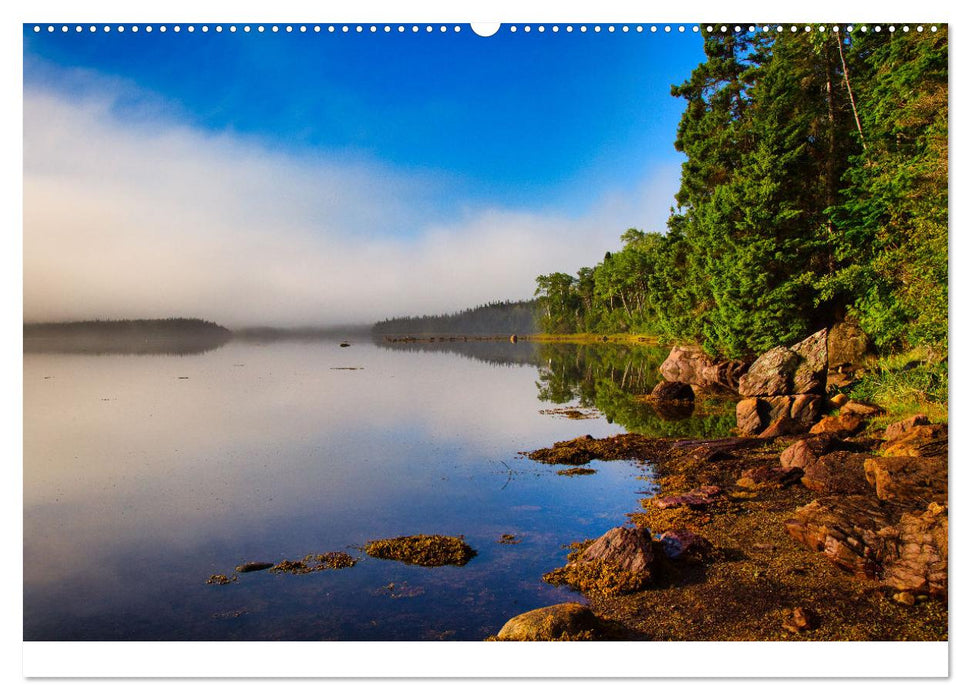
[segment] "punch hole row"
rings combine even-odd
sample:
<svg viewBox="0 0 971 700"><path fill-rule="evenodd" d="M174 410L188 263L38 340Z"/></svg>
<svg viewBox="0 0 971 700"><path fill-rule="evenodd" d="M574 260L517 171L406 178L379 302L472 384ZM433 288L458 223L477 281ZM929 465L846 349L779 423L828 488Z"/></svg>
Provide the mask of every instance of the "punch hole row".
<svg viewBox="0 0 971 700"><path fill-rule="evenodd" d="M224 25L186 25L184 29L188 33L213 31L217 33L227 32L286 33L320 33L324 31L328 33L405 33L462 32L461 25ZM794 33L854 31L879 33L885 30L892 33L898 31L911 32L910 25L897 26L837 25L749 25L745 27L738 25L705 25L706 33L770 32L783 33L787 31ZM512 25L506 28L508 32L539 33L564 31L570 33L577 31L581 33L622 32L651 33L676 31L682 34L689 29L684 25L563 25ZM49 33L59 31L65 33L98 32L137 33L168 32L181 33L183 25L143 25L34 25L33 32L39 33L45 30ZM925 31L925 25L918 25L912 29L919 33ZM700 31L700 25L690 26L690 31L696 33ZM938 32L938 25L930 25L929 31Z"/></svg>

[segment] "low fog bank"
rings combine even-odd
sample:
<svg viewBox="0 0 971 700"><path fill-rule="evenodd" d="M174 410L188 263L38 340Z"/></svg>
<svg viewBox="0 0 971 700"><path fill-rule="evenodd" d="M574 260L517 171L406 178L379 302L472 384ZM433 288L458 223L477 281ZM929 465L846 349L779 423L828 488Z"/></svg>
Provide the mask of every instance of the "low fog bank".
<svg viewBox="0 0 971 700"><path fill-rule="evenodd" d="M532 297L536 276L556 270L572 272L609 249L619 248L619 235L629 227L662 227L670 202L671 169L657 171L625 192L604 193L597 205L577 216L450 201L450 175L406 170L347 155L300 156L273 151L231 134L213 135L152 116L118 117L119 93L109 86L81 97L30 86L24 92L24 319L30 322L187 316L211 319L234 330L264 326L290 328L369 324L396 316L449 313L496 299Z"/></svg>

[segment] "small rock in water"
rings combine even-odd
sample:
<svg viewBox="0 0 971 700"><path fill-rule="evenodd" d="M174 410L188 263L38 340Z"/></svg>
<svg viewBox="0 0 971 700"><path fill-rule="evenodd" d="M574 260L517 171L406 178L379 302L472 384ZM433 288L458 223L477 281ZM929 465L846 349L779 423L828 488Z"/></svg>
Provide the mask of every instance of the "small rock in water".
<svg viewBox="0 0 971 700"><path fill-rule="evenodd" d="M271 562L248 562L235 567L235 571L242 573L254 572L271 568L274 564Z"/></svg>
<svg viewBox="0 0 971 700"><path fill-rule="evenodd" d="M222 574L212 574L207 581L207 584L212 585L226 585L234 582L238 579L235 575L231 578L228 577Z"/></svg>
<svg viewBox="0 0 971 700"><path fill-rule="evenodd" d="M342 342L341 344L340 342L340 347L349 347L350 345L350 343L346 342Z"/></svg>

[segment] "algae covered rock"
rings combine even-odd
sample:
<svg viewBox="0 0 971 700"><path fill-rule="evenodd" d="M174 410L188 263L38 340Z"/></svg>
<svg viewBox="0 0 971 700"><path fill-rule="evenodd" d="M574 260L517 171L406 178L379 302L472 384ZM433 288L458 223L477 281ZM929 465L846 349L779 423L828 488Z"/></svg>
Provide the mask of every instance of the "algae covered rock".
<svg viewBox="0 0 971 700"><path fill-rule="evenodd" d="M512 618L503 626L494 639L498 641L567 641L594 640L603 637L606 630L602 621L586 606L576 603L563 603L556 605L532 610Z"/></svg>
<svg viewBox="0 0 971 700"><path fill-rule="evenodd" d="M463 537L420 534L416 535L369 541L363 550L373 558L398 560L405 563L428 567L433 567L449 565L462 567L478 553L464 541Z"/></svg>
<svg viewBox="0 0 971 700"><path fill-rule="evenodd" d="M654 544L650 531L646 528L634 528L616 527L591 542L574 545L566 566L545 574L543 580L554 585L566 585L585 593L596 593L611 596L628 594L643 589L651 582L655 563Z"/></svg>

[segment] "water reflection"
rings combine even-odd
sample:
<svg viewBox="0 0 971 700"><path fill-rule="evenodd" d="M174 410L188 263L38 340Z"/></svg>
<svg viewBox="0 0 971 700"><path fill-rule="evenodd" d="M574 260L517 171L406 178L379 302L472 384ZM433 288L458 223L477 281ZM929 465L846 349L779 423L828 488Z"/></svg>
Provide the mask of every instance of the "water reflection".
<svg viewBox="0 0 971 700"><path fill-rule="evenodd" d="M482 639L519 611L578 597L542 583L541 574L563 563L563 544L595 536L625 520L645 487L643 467L624 463L603 464L595 475L569 480L517 453L577 436L577 424L539 413L548 403L536 400L536 367L472 362L451 353L400 353L361 343L280 343L261 345L232 342L210 353L194 355L113 355L30 353L24 355L24 631L27 639ZM245 561L299 558L311 552L350 551L371 539L418 533L463 535L480 554L462 569L424 569L366 558L352 569L304 576L251 573L229 586L206 586L207 578ZM584 422L582 432L601 437L618 432L610 423L597 419ZM507 532L523 539L517 546L498 544ZM393 597L390 590L409 591L415 595Z"/></svg>

